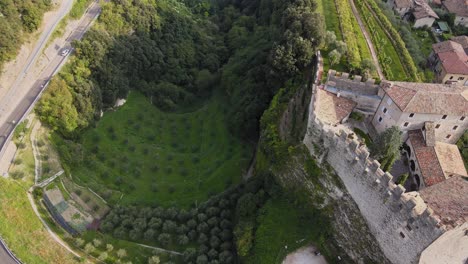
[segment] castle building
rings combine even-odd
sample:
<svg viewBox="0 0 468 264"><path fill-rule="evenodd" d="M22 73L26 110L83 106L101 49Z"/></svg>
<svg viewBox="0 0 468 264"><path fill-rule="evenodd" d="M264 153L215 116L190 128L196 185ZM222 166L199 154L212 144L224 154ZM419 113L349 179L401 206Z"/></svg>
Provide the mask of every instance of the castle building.
<svg viewBox="0 0 468 264"><path fill-rule="evenodd" d="M381 133L392 126L398 126L406 139L409 131L418 129L422 129L427 122L433 122L434 126L434 136L436 141L454 144L460 138L468 127L468 87L457 85L450 85L423 83L399 82L383 81L378 95L382 98L378 107L374 114L371 122L377 133Z"/></svg>
<svg viewBox="0 0 468 264"><path fill-rule="evenodd" d="M455 143L467 129L468 125L468 87L461 85L435 84L383 81L379 86L370 81L362 82L360 75L352 78L347 74L329 70L327 82L322 86L313 85L313 95L311 99L308 132L303 141L313 154L316 145L323 144L325 153L321 156L334 170L343 182L347 190L359 208L378 244L391 263L402 264L468 263L468 212L465 208L468 204L468 175L460 153ZM362 140L357 137L354 128L365 126L370 134L377 134L392 126L397 126L403 131L404 147L409 163L409 171L417 183L416 190L406 190L404 186L395 184L396 179L391 173L382 169L379 162L369 157L370 153ZM366 115L365 121L346 121L353 111Z"/></svg>
<svg viewBox="0 0 468 264"><path fill-rule="evenodd" d="M405 143L405 149L409 159L410 173L413 175L416 182L416 189L418 190L433 186L453 177L460 176L468 176L460 153L456 145L435 141L434 132L434 124L431 122L427 122L423 129L408 131L408 138Z"/></svg>

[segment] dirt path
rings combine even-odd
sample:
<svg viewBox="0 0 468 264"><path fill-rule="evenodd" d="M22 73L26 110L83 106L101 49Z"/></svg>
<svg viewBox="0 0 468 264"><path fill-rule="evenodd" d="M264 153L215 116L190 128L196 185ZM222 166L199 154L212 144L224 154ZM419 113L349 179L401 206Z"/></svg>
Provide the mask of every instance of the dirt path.
<svg viewBox="0 0 468 264"><path fill-rule="evenodd" d="M41 126L41 122L36 122L31 132L30 137L35 165L35 177L34 184L37 184L39 180L41 171L42 171L42 160L41 160L37 145L37 141L36 136L37 138L37 133Z"/></svg>
<svg viewBox="0 0 468 264"><path fill-rule="evenodd" d="M358 12L354 3L354 0L349 0L352 10L353 13L356 18L358 23L365 38L367 44L371 53L372 59L373 60L377 70L378 75L381 80L385 80L385 77L382 70L380 65L378 59L375 48L371 40L370 36L365 27L360 16L359 12Z"/></svg>
<svg viewBox="0 0 468 264"><path fill-rule="evenodd" d="M136 244L139 246L147 248L153 249L160 252L165 252L171 254L178 255L182 255L182 253L174 251L172 251L156 247L146 245L142 244Z"/></svg>

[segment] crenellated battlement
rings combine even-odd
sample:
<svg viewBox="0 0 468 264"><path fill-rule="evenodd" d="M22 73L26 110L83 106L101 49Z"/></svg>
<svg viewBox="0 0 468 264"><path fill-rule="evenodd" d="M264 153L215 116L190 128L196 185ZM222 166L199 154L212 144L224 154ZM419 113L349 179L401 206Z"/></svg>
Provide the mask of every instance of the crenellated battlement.
<svg viewBox="0 0 468 264"><path fill-rule="evenodd" d="M388 259L395 263L416 263L421 252L449 228L441 224L440 217L434 214L433 210L429 208L417 192L406 192L404 187L393 182L393 176L388 172L383 171L379 162L371 157L367 147L358 140L354 133L344 126L340 125L328 125L317 118L313 112L315 102L311 100L311 113L309 121L308 134L303 141L311 150L313 145L323 145L327 152L326 159L341 179L358 206L369 227Z"/></svg>
<svg viewBox="0 0 468 264"><path fill-rule="evenodd" d="M375 84L375 79L369 79L365 81L362 81L362 76L354 75L352 79L349 73L339 72L334 70L329 70L328 75L327 82L326 84L339 90L345 90L364 95L377 95L379 86Z"/></svg>

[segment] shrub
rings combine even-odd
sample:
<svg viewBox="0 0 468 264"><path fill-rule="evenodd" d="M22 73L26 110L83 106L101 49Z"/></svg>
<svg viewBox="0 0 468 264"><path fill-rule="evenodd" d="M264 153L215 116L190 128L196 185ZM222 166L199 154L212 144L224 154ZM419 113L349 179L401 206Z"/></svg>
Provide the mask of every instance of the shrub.
<svg viewBox="0 0 468 264"><path fill-rule="evenodd" d="M166 233L163 233L158 236L158 240L161 244L163 246L168 246L171 242L171 235Z"/></svg>
<svg viewBox="0 0 468 264"><path fill-rule="evenodd" d="M252 215L256 210L256 204L254 199L254 195L252 193L248 193L243 195L239 198L239 199L237 203L237 211L239 215L244 217Z"/></svg>
<svg viewBox="0 0 468 264"><path fill-rule="evenodd" d="M75 190L74 192L77 196L81 196L82 192L80 189Z"/></svg>
<svg viewBox="0 0 468 264"><path fill-rule="evenodd" d="M84 240L80 238L76 238L75 241L75 245L80 248L84 245L85 241Z"/></svg>
<svg viewBox="0 0 468 264"><path fill-rule="evenodd" d="M404 186L404 185L408 178L409 174L408 173L404 173L406 174L401 175L398 179L396 183L397 184Z"/></svg>
<svg viewBox="0 0 468 264"><path fill-rule="evenodd" d="M84 251L88 254L90 254L95 251L95 247L90 243L87 243L85 246Z"/></svg>
<svg viewBox="0 0 468 264"><path fill-rule="evenodd" d="M13 163L16 165L18 165L22 164L23 160L20 158L16 158Z"/></svg>
<svg viewBox="0 0 468 264"><path fill-rule="evenodd" d="M108 254L107 252L103 252L99 254L98 258L100 261L104 261L108 258Z"/></svg>

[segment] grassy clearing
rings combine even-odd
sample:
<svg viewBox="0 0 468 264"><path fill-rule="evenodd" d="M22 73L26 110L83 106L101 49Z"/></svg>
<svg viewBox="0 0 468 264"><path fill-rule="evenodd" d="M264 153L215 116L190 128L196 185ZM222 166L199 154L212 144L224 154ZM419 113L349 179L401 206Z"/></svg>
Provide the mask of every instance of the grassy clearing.
<svg viewBox="0 0 468 264"><path fill-rule="evenodd" d="M75 150L70 144L63 142L56 144L62 149L61 156L70 156L74 163L69 166L75 182L89 187L113 204L119 202L123 204L136 203L142 205L155 205L187 207L193 203L205 201L209 196L220 192L229 186L238 182L251 157L251 147L231 136L225 125L227 108L218 97L214 97L196 111L187 113L165 113L153 106L146 97L138 93L131 93L126 104L117 111L106 113L96 127L85 132L79 145L74 147L82 150L79 155L73 154ZM62 153L66 144L68 145L67 153ZM115 190L111 194L108 190Z"/></svg>
<svg viewBox="0 0 468 264"><path fill-rule="evenodd" d="M287 200L283 198L272 198L261 208L257 218L258 227L255 233L255 239L252 251L246 263L265 264L281 263L287 254L305 245L311 244L314 241L324 241L323 234L326 229L326 224L320 222L324 219L309 211L295 207Z"/></svg>
<svg viewBox="0 0 468 264"><path fill-rule="evenodd" d="M334 3L334 1L326 0L321 0L317 1L318 6L317 9L324 17L326 23L326 27L328 31L334 31L337 37L337 40L343 40L343 37L341 33L336 7Z"/></svg>
<svg viewBox="0 0 468 264"><path fill-rule="evenodd" d="M34 179L35 167L35 163L30 139L31 129L34 125L35 121L34 120L30 121L26 120L19 126L23 126L24 128L21 133L15 134L13 141L17 147L17 151L14 158L13 162L9 169L9 175L13 178L18 179L25 178L30 179Z"/></svg>
<svg viewBox="0 0 468 264"><path fill-rule="evenodd" d="M6 241L11 250L25 263L37 264L56 263L79 263L71 255L54 241L51 238L47 231L43 228L42 224L33 211L27 197L27 189L33 184L31 176L23 180L17 181L0 177L0 215L0 234Z"/></svg>

